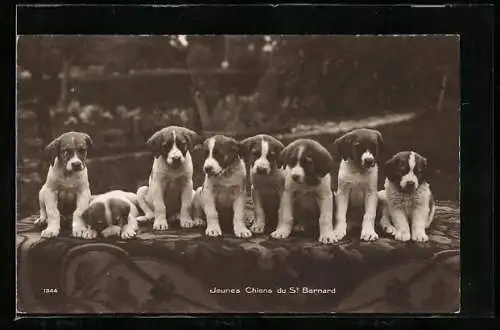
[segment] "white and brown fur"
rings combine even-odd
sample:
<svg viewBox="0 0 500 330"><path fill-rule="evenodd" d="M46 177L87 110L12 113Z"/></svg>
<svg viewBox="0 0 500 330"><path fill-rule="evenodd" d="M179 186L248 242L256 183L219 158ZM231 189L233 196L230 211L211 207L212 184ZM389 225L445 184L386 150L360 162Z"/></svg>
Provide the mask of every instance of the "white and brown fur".
<svg viewBox="0 0 500 330"><path fill-rule="evenodd" d="M427 160L416 152L410 151L403 151L398 153L387 161L384 167L386 178L384 186L385 190L379 191L378 196L382 207L381 226L388 233L394 236L396 240L405 241L411 240L419 242L424 242L429 239L425 231L433 221L435 210L435 206L433 196L427 178Z"/></svg>
<svg viewBox="0 0 500 330"><path fill-rule="evenodd" d="M202 186L196 190L193 205L193 218L199 222L203 221L203 215L206 220L206 227L205 234L210 237L216 237L221 235L225 229L223 217L228 214L232 214L232 230L235 236L243 238L252 236L251 232L246 226L244 215L246 196L246 168L242 157L243 149L240 143L235 139L222 135L216 135L206 139L200 147L204 154L203 170L205 173L205 179Z"/></svg>
<svg viewBox="0 0 500 330"><path fill-rule="evenodd" d="M137 218L139 214L137 206L137 198L135 193L127 192L120 190L113 190L99 195L93 196L89 205L82 215L83 220L90 228L92 232L91 238L95 238L99 232L103 238L113 236L119 236L123 239L129 239L135 237L138 229Z"/></svg>
<svg viewBox="0 0 500 330"><path fill-rule="evenodd" d="M148 140L146 144L153 153L154 159L148 185L140 187L137 191L138 203L145 215L138 217L138 221L153 220L153 229L161 231L168 229L169 223L179 220L181 228L190 228L201 224L192 220L191 211L191 206L193 195L193 165L191 153L198 137L195 132L186 128L177 126L168 126L154 133Z"/></svg>
<svg viewBox="0 0 500 330"><path fill-rule="evenodd" d="M313 215L318 214L319 234L319 241L322 243L333 243L334 239L333 232L333 195L331 187L331 177L330 173L333 162L332 157L326 148L316 141L309 139L298 139L286 146L282 151L281 158L285 166L283 173L285 178L283 191L280 204L278 224L276 230L270 235L276 239L284 239L288 237L293 229L294 221L301 221L297 218L298 210L313 210L307 214Z"/></svg>
<svg viewBox="0 0 500 330"><path fill-rule="evenodd" d="M87 151L92 144L92 140L89 135L84 133L71 131L63 134L56 138L45 148L50 158L50 165L45 183L39 192L40 216L34 223L41 225L47 224L47 227L41 232L41 236L45 238L55 237L59 235L61 227L61 212L63 207L71 204L72 214L72 233L73 237L89 238L91 232L85 224L81 217L84 210L89 204L91 193L89 183L86 163L87 161Z"/></svg>
<svg viewBox="0 0 500 330"><path fill-rule="evenodd" d="M280 161L280 155L285 146L278 139L266 134L261 134L247 138L241 142L245 150L245 159L249 167L251 188L251 193L255 214L255 220L249 229L256 234L265 232L268 233L276 229L279 207L282 194L284 187L284 177Z"/></svg>
<svg viewBox="0 0 500 330"><path fill-rule="evenodd" d="M341 240L347 234L347 212L350 204L354 205L364 204L364 213L362 222L360 239L366 241L372 241L378 239L378 235L375 230L375 222L377 206L378 161L383 145L383 140L382 135L379 131L371 129L361 128L347 133L335 140L334 144L336 157L340 162L338 176L337 189L335 194L336 200L336 222L334 230L334 237L335 241Z"/></svg>

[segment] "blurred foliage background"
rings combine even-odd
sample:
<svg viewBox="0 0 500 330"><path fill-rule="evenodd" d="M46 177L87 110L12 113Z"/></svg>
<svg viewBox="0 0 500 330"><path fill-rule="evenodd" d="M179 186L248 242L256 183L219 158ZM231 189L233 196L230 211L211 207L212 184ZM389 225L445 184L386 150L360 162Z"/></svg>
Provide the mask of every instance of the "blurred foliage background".
<svg viewBox="0 0 500 330"><path fill-rule="evenodd" d="M399 113L413 113L418 116L409 123L397 124L380 129L390 144L389 152L410 148L425 154L434 165L439 198L458 199L459 69L459 39L452 36L320 36L234 35L224 36L168 35L163 36L22 36L18 38L17 107L18 129L18 209L23 216L37 211L37 192L45 178L47 166L43 152L45 145L54 137L67 130L85 131L93 137L95 146L90 154L93 163L89 167L94 193L120 188L134 191L148 176L150 156L142 154L145 141L156 130L167 125L177 124L208 133L221 132L242 137L257 133L287 133L304 124L319 125L328 121L350 120ZM335 136L326 134L316 138L329 147Z"/></svg>

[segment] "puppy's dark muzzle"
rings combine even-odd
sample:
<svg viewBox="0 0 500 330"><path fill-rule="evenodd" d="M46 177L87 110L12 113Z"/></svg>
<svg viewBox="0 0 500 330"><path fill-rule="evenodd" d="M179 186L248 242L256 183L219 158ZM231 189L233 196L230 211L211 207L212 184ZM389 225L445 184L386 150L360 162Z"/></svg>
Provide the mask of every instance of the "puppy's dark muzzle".
<svg viewBox="0 0 500 330"><path fill-rule="evenodd" d="M105 229L109 225L103 220L104 221L99 220L92 224L91 225L92 228L98 231L101 231Z"/></svg>
<svg viewBox="0 0 500 330"><path fill-rule="evenodd" d="M214 176L215 174L214 168L211 166L205 166L203 169L206 174L210 176Z"/></svg>
<svg viewBox="0 0 500 330"><path fill-rule="evenodd" d="M256 169L256 173L262 175L268 174L268 170L264 167L257 167Z"/></svg>
<svg viewBox="0 0 500 330"><path fill-rule="evenodd" d="M292 180L298 183L301 181L301 176L297 174L293 174L295 175L292 175Z"/></svg>
<svg viewBox="0 0 500 330"><path fill-rule="evenodd" d="M403 192L410 193L415 191L416 187L416 186L415 182L410 181L408 182L407 182L403 188L402 187Z"/></svg>
<svg viewBox="0 0 500 330"><path fill-rule="evenodd" d="M178 168L182 165L182 161L181 157L172 157L172 161L170 166L174 168Z"/></svg>
<svg viewBox="0 0 500 330"><path fill-rule="evenodd" d="M83 170L83 164L81 163L73 163L71 166L72 170L75 171L79 171Z"/></svg>
<svg viewBox="0 0 500 330"><path fill-rule="evenodd" d="M375 164L375 160L373 159L365 159L362 163L363 167L366 168L370 168L374 166Z"/></svg>

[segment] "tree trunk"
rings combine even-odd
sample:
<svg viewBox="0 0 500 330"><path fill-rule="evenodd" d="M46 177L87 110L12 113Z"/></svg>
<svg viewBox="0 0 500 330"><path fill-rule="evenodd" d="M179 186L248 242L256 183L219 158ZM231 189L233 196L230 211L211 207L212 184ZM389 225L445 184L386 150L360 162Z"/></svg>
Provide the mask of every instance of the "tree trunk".
<svg viewBox="0 0 500 330"><path fill-rule="evenodd" d="M62 108L66 108L68 104L68 97L69 83L71 66L72 62L70 59L64 58L63 59L62 68L61 87L60 98L59 103Z"/></svg>
<svg viewBox="0 0 500 330"><path fill-rule="evenodd" d="M197 111L200 122L200 131L202 132L210 129L211 125L210 118L208 111L208 110L205 97L200 91L195 91L194 94L195 103L197 108Z"/></svg>
<svg viewBox="0 0 500 330"><path fill-rule="evenodd" d="M437 104L436 108L438 116L440 113L441 115L443 105L445 92L448 78L446 74L444 74L442 78L441 88Z"/></svg>

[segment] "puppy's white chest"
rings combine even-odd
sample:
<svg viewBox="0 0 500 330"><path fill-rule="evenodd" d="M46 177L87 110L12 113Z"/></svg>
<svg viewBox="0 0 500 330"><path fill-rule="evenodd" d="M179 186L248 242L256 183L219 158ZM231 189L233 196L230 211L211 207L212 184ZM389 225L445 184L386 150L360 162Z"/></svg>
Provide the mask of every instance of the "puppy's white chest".
<svg viewBox="0 0 500 330"><path fill-rule="evenodd" d="M240 190L239 186L215 186L212 188L212 192L215 200L218 205L225 206L231 206L234 201L236 197Z"/></svg>
<svg viewBox="0 0 500 330"><path fill-rule="evenodd" d="M78 189L81 185L80 178L74 176L71 176L67 177L63 177L59 178L54 182L54 186L55 190L64 191L73 191Z"/></svg>
<svg viewBox="0 0 500 330"><path fill-rule="evenodd" d="M284 177L279 172L274 175L267 176L253 175L252 178L252 185L253 189L257 191L262 195L273 195L279 193L283 190L284 186Z"/></svg>
<svg viewBox="0 0 500 330"><path fill-rule="evenodd" d="M347 162L343 161L339 167L338 180L338 184L339 188L348 188L351 190L359 190L376 189L377 179L377 173L378 169L376 165L368 170L364 171L360 171L353 167L353 165Z"/></svg>
<svg viewBox="0 0 500 330"><path fill-rule="evenodd" d="M407 216L411 216L412 213L417 209L424 208L428 208L429 206L430 190L425 186L421 187L413 193L409 194L405 194L400 192L395 188L391 186L386 187L387 201L391 208L398 209L404 212Z"/></svg>

